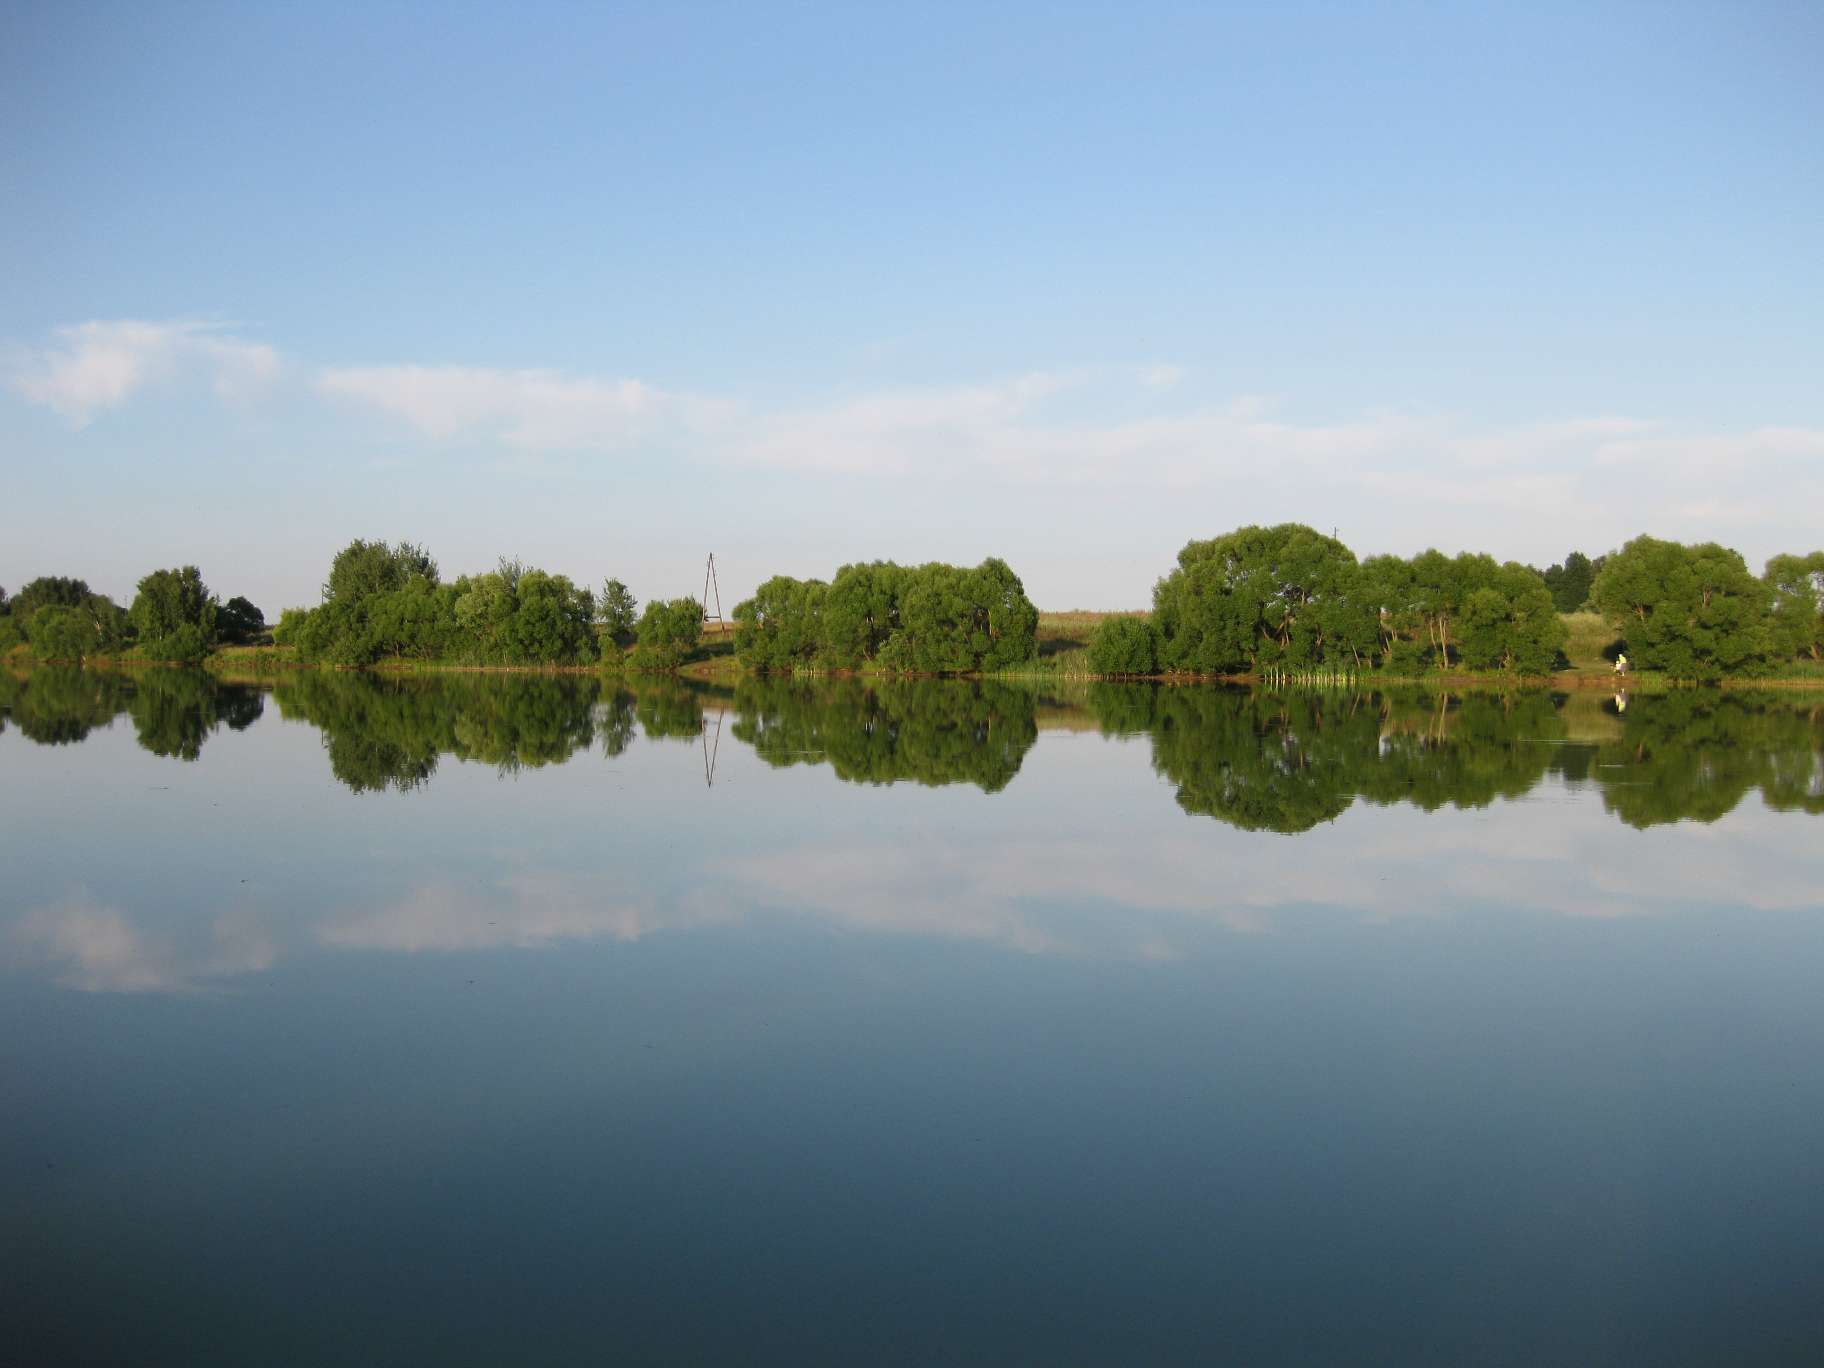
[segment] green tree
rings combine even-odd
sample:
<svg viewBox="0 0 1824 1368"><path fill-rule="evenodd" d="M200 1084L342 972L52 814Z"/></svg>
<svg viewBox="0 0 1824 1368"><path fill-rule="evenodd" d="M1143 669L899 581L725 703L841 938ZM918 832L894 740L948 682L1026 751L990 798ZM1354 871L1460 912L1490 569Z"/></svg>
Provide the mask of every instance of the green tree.
<svg viewBox="0 0 1824 1368"><path fill-rule="evenodd" d="M355 603L372 595L402 587L407 580L415 576L437 583L439 577L436 563L425 548L402 541L391 547L386 542L356 539L336 555L321 594L325 602Z"/></svg>
<svg viewBox="0 0 1824 1368"><path fill-rule="evenodd" d="M92 592L85 581L74 578L47 576L28 581L12 599L11 611L21 622L30 623L40 607L53 606L71 608L79 607L92 597Z"/></svg>
<svg viewBox="0 0 1824 1368"><path fill-rule="evenodd" d="M81 608L47 605L36 610L31 619L29 635L35 657L45 661L75 663L103 653L101 638L92 620Z"/></svg>
<svg viewBox="0 0 1824 1368"><path fill-rule="evenodd" d="M178 661L194 661L206 654L215 638L217 604L195 566L157 570L140 579L130 613L142 651L151 658Z"/></svg>
<svg viewBox="0 0 1824 1368"><path fill-rule="evenodd" d="M1729 675L1755 672L1766 664L1773 646L1769 618L1773 589L1749 572L1740 554L1711 542L1690 547L1641 535L1608 557L1592 588L1592 601L1624 639L1637 665L1682 679L1713 680Z"/></svg>
<svg viewBox="0 0 1824 1368"><path fill-rule="evenodd" d="M633 641L637 623L637 601L624 583L613 577L605 580L596 601L596 619L604 639L624 648Z"/></svg>
<svg viewBox="0 0 1824 1368"><path fill-rule="evenodd" d="M1240 673L1269 665L1357 664L1364 649L1371 649L1377 634L1376 608L1352 552L1343 543L1299 523L1269 527L1249 526L1210 540L1189 542L1179 553L1178 567L1154 587L1154 620L1160 632L1162 664L1170 670L1210 674Z"/></svg>
<svg viewBox="0 0 1824 1368"><path fill-rule="evenodd" d="M1474 585L1464 594L1460 611L1462 661L1473 669L1498 669L1532 675L1545 674L1553 667L1567 634L1541 576L1529 567L1511 562L1499 567L1481 564L1483 557L1463 566L1465 583Z"/></svg>
<svg viewBox="0 0 1824 1368"><path fill-rule="evenodd" d="M636 669L655 671L675 670L696 646L701 638L703 614L702 604L694 598L685 597L664 601L649 601L637 627L637 647L632 663Z"/></svg>
<svg viewBox="0 0 1824 1368"><path fill-rule="evenodd" d="M750 670L787 672L810 666L824 648L824 610L830 587L821 580L800 580L786 576L774 576L761 584L752 597L737 604L733 611L736 655Z"/></svg>
<svg viewBox="0 0 1824 1368"><path fill-rule="evenodd" d="M1555 611L1562 613L1578 612L1588 599L1594 578L1595 570L1590 559L1581 552L1573 551L1568 553L1564 561L1548 568L1541 577L1551 595Z"/></svg>
<svg viewBox="0 0 1824 1368"><path fill-rule="evenodd" d="M1026 596L1019 578L1002 560L990 558L971 570L932 562L906 572L898 607L898 624L876 659L887 669L899 672L937 674L966 673L1004 669L1031 659L1036 653L1037 610Z"/></svg>
<svg viewBox="0 0 1824 1368"><path fill-rule="evenodd" d="M1142 676L1157 673L1161 645L1158 631L1149 618L1126 614L1105 618L1098 626L1089 648L1089 665L1094 673L1110 676Z"/></svg>
<svg viewBox="0 0 1824 1368"><path fill-rule="evenodd" d="M246 645L267 632L263 612L244 597L236 595L218 608L216 616L216 630L218 638L225 643L235 645Z"/></svg>
<svg viewBox="0 0 1824 1368"><path fill-rule="evenodd" d="M1824 657L1824 550L1805 555L1781 555L1773 557L1767 564L1763 578L1771 591L1770 645L1776 658L1785 662L1801 656L1816 661Z"/></svg>
<svg viewBox="0 0 1824 1368"><path fill-rule="evenodd" d="M849 564L840 568L831 582L823 610L825 649L829 663L836 668L857 668L876 659L900 625L900 602L912 572L890 561Z"/></svg>

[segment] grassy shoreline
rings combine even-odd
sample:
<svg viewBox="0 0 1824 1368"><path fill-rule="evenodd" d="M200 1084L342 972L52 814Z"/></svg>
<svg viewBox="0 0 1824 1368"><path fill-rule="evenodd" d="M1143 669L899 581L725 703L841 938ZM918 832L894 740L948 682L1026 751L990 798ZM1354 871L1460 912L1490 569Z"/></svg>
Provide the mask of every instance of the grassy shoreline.
<svg viewBox="0 0 1824 1368"><path fill-rule="evenodd" d="M1108 618L1143 614L1074 610L1039 614L1037 658L1011 669L960 677L1031 683L1151 682L1169 685L1222 685L1308 689L1353 689L1414 686L1448 690L1487 688L1543 688L1564 691L1662 691L1685 688L1824 690L1824 668L1763 677L1734 677L1708 684L1673 680L1650 671L1616 676L1611 663L1615 634L1593 613L1562 614L1571 634L1564 651L1570 666L1545 676L1456 670L1397 674L1373 670L1219 674L1165 673L1140 676L1102 675L1088 669L1089 642L1099 624ZM270 645L222 647L201 660L200 667L227 679L264 680L302 670L360 671L395 676L438 674L629 675L658 678L667 672L694 682L724 684L753 674L734 657L732 624L712 624L698 648L675 672L631 671L624 656L588 664L480 665L472 663L394 659L363 667L301 661L293 647ZM93 667L120 669L157 668L167 664L130 653L87 661ZM812 670L796 672L798 678L905 678L863 668L859 670ZM17 648L4 662L16 667L67 662L33 660L27 648Z"/></svg>

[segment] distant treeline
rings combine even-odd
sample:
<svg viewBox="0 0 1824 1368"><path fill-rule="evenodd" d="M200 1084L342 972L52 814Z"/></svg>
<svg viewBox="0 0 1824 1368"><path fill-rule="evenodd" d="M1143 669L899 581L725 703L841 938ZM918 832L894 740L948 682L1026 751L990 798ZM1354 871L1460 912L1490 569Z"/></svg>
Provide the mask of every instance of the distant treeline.
<svg viewBox="0 0 1824 1368"><path fill-rule="evenodd" d="M1038 613L1013 571L1002 560L990 558L971 570L935 562L911 567L883 561L845 565L828 582L775 575L734 608L737 654L744 665L759 671L782 672L809 669L857 669L869 665L890 673L949 674L994 671L1025 663L1035 656Z"/></svg>
<svg viewBox="0 0 1824 1368"><path fill-rule="evenodd" d="M1563 614L1585 607L1601 614L1636 667L1694 681L1760 675L1824 658L1824 552L1775 556L1757 578L1738 553L1713 543L1685 545L1644 536L1601 558L1574 552L1544 571L1478 554L1357 557L1345 544L1301 524L1281 524L1189 542L1154 589L1151 615L1112 616L1100 626L1088 651L1089 670L1104 676L1413 674L1452 668L1539 676L1566 664ZM270 637L308 662L362 666L386 661L509 666L576 666L623 659L634 669L673 670L700 644L704 608L689 596L638 606L624 584L609 578L598 593L560 576L504 558L494 570L443 581L434 558L420 545L355 540L334 557L317 607L285 610ZM1009 565L992 557L974 568L870 562L843 566L829 582L775 576L734 609L737 655L759 673L865 670L891 674L975 674L1019 669L1037 656L1038 613ZM193 565L144 576L125 610L74 578L42 577L0 600L0 656L24 642L38 660L75 662L104 656L195 662L217 647L266 639L263 612L241 596L220 603Z"/></svg>
<svg viewBox="0 0 1824 1368"><path fill-rule="evenodd" d="M275 644L294 646L305 661L341 665L367 665L390 660L475 665L559 666L592 664L632 646L631 662L636 668L673 669L698 643L702 628L702 605L690 598L651 602L637 618L635 599L619 579L606 580L599 594L560 575L502 558L495 570L444 582L429 551L413 544L355 540L335 556L317 608L285 610L274 633Z"/></svg>
<svg viewBox="0 0 1824 1368"><path fill-rule="evenodd" d="M1596 562L1576 552L1546 572L1479 554L1380 555L1359 561L1349 547L1302 524L1247 528L1184 546L1177 567L1155 585L1152 618L1112 618L1103 624L1090 648L1091 669L1105 675L1413 672L1459 667L1539 676L1561 664L1567 629L1558 614L1588 605L1606 618L1635 665L1685 680L1759 674L1801 658L1817 661L1824 652L1824 553L1774 557L1762 578L1752 575L1740 554L1712 543L1689 546L1642 536Z"/></svg>
<svg viewBox="0 0 1824 1368"><path fill-rule="evenodd" d="M0 656L25 643L39 659L71 662L130 654L157 661L197 661L218 645L249 642L266 632L263 613L244 597L233 597L224 605L208 590L195 566L156 570L139 581L132 605L125 609L90 588L83 579L50 576L33 579L11 597L0 587Z"/></svg>

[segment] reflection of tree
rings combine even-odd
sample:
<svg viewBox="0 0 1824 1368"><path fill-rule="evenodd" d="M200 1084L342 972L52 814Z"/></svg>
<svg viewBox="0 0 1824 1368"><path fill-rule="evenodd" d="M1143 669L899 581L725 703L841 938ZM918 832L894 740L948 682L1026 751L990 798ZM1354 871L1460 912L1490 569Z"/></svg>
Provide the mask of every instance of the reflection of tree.
<svg viewBox="0 0 1824 1368"><path fill-rule="evenodd" d="M617 757L624 753L636 734L636 700L632 693L618 689L610 693L604 693L597 710L595 722L596 730L601 740L603 755L608 758Z"/></svg>
<svg viewBox="0 0 1824 1368"><path fill-rule="evenodd" d="M1106 684L1091 692L1090 702L1106 732L1150 732L1156 769L1177 785L1177 800L1187 812L1211 816L1247 830L1302 831L1340 815L1357 796L1381 804L1409 802L1430 810L1443 805L1474 806L1525 793L1546 772L1555 748L1544 743L1564 734L1550 695L1347 694Z"/></svg>
<svg viewBox="0 0 1824 1368"><path fill-rule="evenodd" d="M44 745L71 744L85 739L93 728L107 725L123 709L130 682L120 674L69 667L43 666L21 676L0 672L0 713L10 720L28 740Z"/></svg>
<svg viewBox="0 0 1824 1368"><path fill-rule="evenodd" d="M1034 697L1027 691L988 681L862 681L801 682L785 678L745 679L736 691L733 735L753 746L762 759L775 766L828 763L843 781L879 784L908 780L927 785L967 782L993 793L1009 784L1037 737Z"/></svg>
<svg viewBox="0 0 1824 1368"><path fill-rule="evenodd" d="M635 711L641 732L649 739L669 739L694 740L703 730L702 705L697 693L688 687L673 681L656 679L640 689L635 704Z"/></svg>
<svg viewBox="0 0 1824 1368"><path fill-rule="evenodd" d="M1189 813L1212 816L1246 830L1302 831L1335 818L1349 806L1353 793L1344 762L1351 754L1373 754L1379 719L1373 708L1349 706L1354 700L1315 694L1262 694L1210 688L1172 688L1157 693L1152 728L1154 767L1177 785L1177 803Z"/></svg>
<svg viewBox="0 0 1824 1368"><path fill-rule="evenodd" d="M1824 706L1815 699L1795 699L1775 694L1679 690L1665 694L1637 696L1622 717L1622 737L1600 749L1598 760L1604 807L1638 829L1679 820L1712 821L1732 811L1746 794L1757 787L1770 807L1824 813Z"/></svg>
<svg viewBox="0 0 1824 1368"><path fill-rule="evenodd" d="M223 683L204 671L190 669L156 669L136 674L126 702L141 746L155 754L194 762L199 756L204 740L217 725L226 724L237 731L246 728L263 713L264 697L257 688Z"/></svg>
<svg viewBox="0 0 1824 1368"><path fill-rule="evenodd" d="M126 673L65 667L40 667L23 676L0 675L0 708L26 737L41 744L64 744L84 740L92 729L109 723L124 710L131 717L140 746L155 754L189 761L197 759L207 735L220 725L242 730L263 714L263 695L258 689L223 683L203 670L155 669Z"/></svg>
<svg viewBox="0 0 1824 1368"><path fill-rule="evenodd" d="M1553 696L1542 691L1507 694L1479 693L1451 696L1419 694L1393 695L1380 699L1382 723L1377 755L1362 770L1357 792L1380 805L1407 801L1430 811L1445 805L1482 808L1497 798L1518 798L1531 790L1550 769L1566 731Z"/></svg>
<svg viewBox="0 0 1824 1368"><path fill-rule="evenodd" d="M426 782L442 754L494 764L504 772L559 762L594 742L597 682L588 676L460 675L393 677L363 673L301 672L278 683L274 695L283 716L301 718L322 729L333 773L354 791L410 790Z"/></svg>

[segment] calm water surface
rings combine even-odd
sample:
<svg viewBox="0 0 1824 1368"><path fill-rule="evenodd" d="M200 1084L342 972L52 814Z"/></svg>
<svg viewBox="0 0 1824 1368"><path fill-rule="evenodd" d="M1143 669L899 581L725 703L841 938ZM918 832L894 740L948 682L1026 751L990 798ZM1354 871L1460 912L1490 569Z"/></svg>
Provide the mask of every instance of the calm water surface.
<svg viewBox="0 0 1824 1368"><path fill-rule="evenodd" d="M1023 1363L1749 1364L1824 1361L1824 701L1793 696L1350 696L1103 687L1065 697L977 684L616 690L584 679L295 677L266 692L170 671L141 678L48 671L0 680L0 1361L26 1364Z"/></svg>

